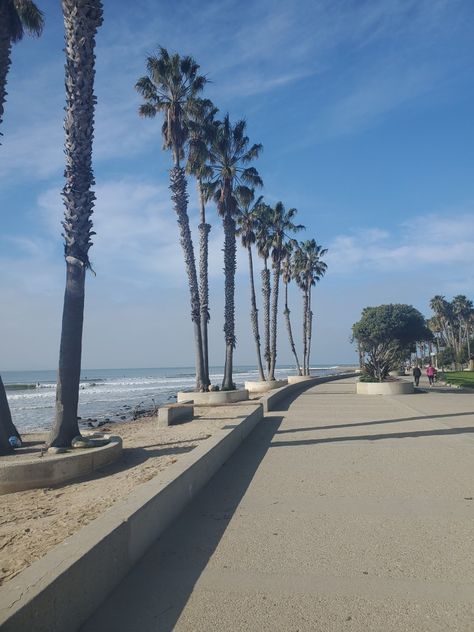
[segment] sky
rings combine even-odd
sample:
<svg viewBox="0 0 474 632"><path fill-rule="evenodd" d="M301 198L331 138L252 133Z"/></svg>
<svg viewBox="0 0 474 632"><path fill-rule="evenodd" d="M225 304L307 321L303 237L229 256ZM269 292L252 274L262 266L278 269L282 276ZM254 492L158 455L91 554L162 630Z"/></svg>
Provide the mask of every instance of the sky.
<svg viewBox="0 0 474 632"><path fill-rule="evenodd" d="M255 165L263 178L265 201L298 208L298 220L307 227L301 238L314 238L327 249L328 272L314 291L314 331L312 365L356 362L356 353L350 342L351 328L364 306L395 302L412 304L429 317L429 299L436 294L474 296L474 126L474 3L468 0L177 0L104 0L104 22L97 35L96 93L97 101L93 163L97 201L93 218L96 234L90 256L96 275L87 276L83 353L84 368L187 366L194 364L187 284L168 187L169 153L162 150L161 121L138 118L139 97L133 85L145 72L146 57L162 45L170 51L193 55L209 81L205 95L234 120L246 118L250 142L261 142L265 149ZM41 39L27 37L13 48L0 150L0 370L47 369L57 366L65 270L61 229L64 158L64 29L58 0L36 0L45 15L46 26ZM212 226L210 252L211 301L210 360L216 366L224 363L222 230L212 204L208 211ZM255 351L250 327L248 275L246 255L239 247L236 304L236 364L255 364ZM301 342L301 295L290 285L290 305L297 341ZM278 362L289 363L292 359L281 314ZM195 240L198 215L195 183L189 180L190 216Z"/></svg>

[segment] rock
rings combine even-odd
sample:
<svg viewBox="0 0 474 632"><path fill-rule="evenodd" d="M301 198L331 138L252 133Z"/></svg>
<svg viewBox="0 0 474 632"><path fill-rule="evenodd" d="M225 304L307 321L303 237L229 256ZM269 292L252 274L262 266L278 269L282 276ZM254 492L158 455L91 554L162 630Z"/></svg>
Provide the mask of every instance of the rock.
<svg viewBox="0 0 474 632"><path fill-rule="evenodd" d="M120 417L122 420L126 420L126 415L125 417L124 415Z"/></svg>
<svg viewBox="0 0 474 632"><path fill-rule="evenodd" d="M49 447L47 451L48 453L53 454L62 454L67 452L67 448L61 447Z"/></svg>
<svg viewBox="0 0 474 632"><path fill-rule="evenodd" d="M93 447L92 441L84 437L80 436L77 436L72 439L71 443L71 447L74 448L88 448Z"/></svg>

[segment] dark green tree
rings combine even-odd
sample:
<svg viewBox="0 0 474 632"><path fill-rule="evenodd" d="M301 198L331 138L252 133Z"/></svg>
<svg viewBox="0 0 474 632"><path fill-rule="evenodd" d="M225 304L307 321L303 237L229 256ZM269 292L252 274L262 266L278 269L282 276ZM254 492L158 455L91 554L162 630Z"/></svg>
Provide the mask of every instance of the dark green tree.
<svg viewBox="0 0 474 632"><path fill-rule="evenodd" d="M380 381L386 378L390 370L394 368L402 353L409 354L414 344L418 341L428 341L432 340L432 335L422 314L412 306L404 304L389 304L375 307L367 307L363 309L361 319L352 326L353 337L359 344L364 354L365 360L364 370L372 377Z"/></svg>

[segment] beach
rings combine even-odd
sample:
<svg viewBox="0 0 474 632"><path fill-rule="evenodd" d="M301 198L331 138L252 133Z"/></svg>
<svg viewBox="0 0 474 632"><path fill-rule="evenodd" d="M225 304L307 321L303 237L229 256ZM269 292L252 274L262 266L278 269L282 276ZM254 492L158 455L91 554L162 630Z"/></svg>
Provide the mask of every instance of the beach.
<svg viewBox="0 0 474 632"><path fill-rule="evenodd" d="M120 424L119 433L123 440L124 449L122 457L110 466L81 479L55 487L29 490L7 494L0 496L0 586L16 576L19 572L44 555L55 546L96 518L114 504L123 499L139 485L149 480L209 437L217 430L222 428L235 413L235 407L221 405L217 416L215 408L196 408L196 418L191 422L165 428L157 428L157 417L148 417ZM46 435L37 433L24 436L25 441L46 440Z"/></svg>

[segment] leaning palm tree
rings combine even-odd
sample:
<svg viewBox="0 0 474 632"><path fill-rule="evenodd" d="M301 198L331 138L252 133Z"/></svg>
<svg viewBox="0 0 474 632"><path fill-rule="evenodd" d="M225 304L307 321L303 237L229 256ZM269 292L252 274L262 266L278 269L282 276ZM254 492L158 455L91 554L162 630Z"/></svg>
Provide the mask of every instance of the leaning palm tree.
<svg viewBox="0 0 474 632"><path fill-rule="evenodd" d="M5 102L7 93L6 89L7 77L11 62L11 52L13 44L21 41L25 32L38 36L42 33L44 22L43 14L31 0L0 0L0 126L3 120ZM4 386L0 376L0 453L4 454L14 450L7 439L12 436L20 437L17 430L12 421L11 414Z"/></svg>
<svg viewBox="0 0 474 632"><path fill-rule="evenodd" d="M249 147L249 138L245 135L246 123L243 119L232 125L228 113L218 126L209 151L209 163L214 173L209 183L208 190L216 203L218 211L223 220L224 238L225 307L224 312L224 330L226 349L223 384L222 388L227 390L234 389L233 376L233 352L236 343L235 332L235 308L234 303L236 259L236 223L235 219L238 209L236 198L236 193L244 194L249 191L249 187L262 186L262 181L256 169L252 167L244 166L256 159L262 150L262 144L254 144Z"/></svg>
<svg viewBox="0 0 474 632"><path fill-rule="evenodd" d="M294 267L292 257L293 245L294 243L292 239L291 241L285 244L285 255L281 263L281 274L285 289L285 305L284 312L290 347L294 356L298 375L301 376L302 372L300 362L297 353L292 330L289 305L288 300L288 285L294 278Z"/></svg>
<svg viewBox="0 0 474 632"><path fill-rule="evenodd" d="M312 336L312 323L313 313L311 307L311 289L324 275L328 265L321 259L327 252L327 250L318 245L314 239L300 243L295 253L295 264L297 280L299 286L303 292L303 374L308 376L310 373L310 356Z"/></svg>
<svg viewBox="0 0 474 632"><path fill-rule="evenodd" d="M4 105L7 93L6 90L7 76L11 63L11 55L12 45L22 40L25 31L32 35L38 36L42 33L44 25L43 13L38 8L32 0L0 0L0 124L1 126L4 112Z"/></svg>
<svg viewBox="0 0 474 632"><path fill-rule="evenodd" d="M250 294L251 302L251 321L252 329L256 346L257 360L257 364L260 380L265 381L265 375L262 362L258 316L255 288L252 247L256 242L256 233L258 212L263 202L263 195L255 200L255 193L252 188L249 195L240 195L237 197L238 203L238 213L237 221L238 225L237 234L241 239L242 246L247 250L249 266Z"/></svg>
<svg viewBox="0 0 474 632"><path fill-rule="evenodd" d="M163 148L172 151L173 166L170 172L170 187L180 233L180 240L183 251L189 286L191 307L191 317L194 327L196 378L196 391L207 391L204 363L201 324L201 310L199 290L194 251L187 208L188 199L185 169L180 165L185 156L185 150L189 137L189 121L191 113L196 110L200 95L206 82L206 78L198 74L199 66L192 57L187 56L181 57L177 54L170 55L165 48L159 46L159 55L147 57L147 67L148 75L140 78L136 84L136 89L145 101L139 108L139 115L152 118L162 112L164 121L162 126Z"/></svg>
<svg viewBox="0 0 474 632"><path fill-rule="evenodd" d="M14 424L13 423L5 389L1 376L0 377L0 455L4 455L13 451L13 447L9 441L12 436L16 437L21 440L21 438Z"/></svg>
<svg viewBox="0 0 474 632"><path fill-rule="evenodd" d="M65 171L66 182L62 194L65 206L65 217L62 225L64 230L66 269L66 286L64 300L56 397L56 417L49 439L50 445L56 447L69 447L72 438L79 433L77 414L81 365L85 280L86 270L91 268L88 252L92 244L91 239L93 234L91 217L93 210L95 195L91 188L94 183L92 167L92 150L95 98L93 91L95 72L95 36L103 18L103 6L101 0L61 0L65 27L66 52L65 81L66 90L65 143L66 166Z"/></svg>
<svg viewBox="0 0 474 632"><path fill-rule="evenodd" d="M271 241L271 252L273 271L272 304L271 309L271 329L270 352L270 369L268 377L269 380L275 380L275 372L277 352L277 322L279 290L279 283L281 272L281 262L286 254L286 240L290 238L290 233L294 233L304 229L302 225L296 224L292 221L298 211L294 207L287 211L280 200L270 211Z"/></svg>
<svg viewBox="0 0 474 632"><path fill-rule="evenodd" d="M206 192L203 183L212 178L212 169L208 163L209 153L208 149L216 129L215 116L218 110L209 99L197 101L190 109L190 117L188 122L189 134L189 150L186 171L196 178L199 203L200 207L199 240L200 251L199 256L199 279L200 317L204 370L203 382L206 387L210 386L209 369L208 336L208 324L210 319L209 304L208 255L209 234L212 226L206 222Z"/></svg>

